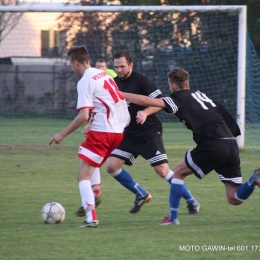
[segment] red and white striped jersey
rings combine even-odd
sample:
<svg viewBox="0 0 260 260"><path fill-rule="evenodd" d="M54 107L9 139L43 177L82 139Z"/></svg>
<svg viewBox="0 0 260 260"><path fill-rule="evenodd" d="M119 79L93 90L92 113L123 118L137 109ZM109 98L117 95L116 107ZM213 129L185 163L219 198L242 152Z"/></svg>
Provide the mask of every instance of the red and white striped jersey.
<svg viewBox="0 0 260 260"><path fill-rule="evenodd" d="M85 70L84 74L77 84L78 97L77 106L77 110L84 108L89 108L91 112L91 118L92 124L90 130L101 132L122 133L124 129L128 124L130 120L130 116L128 110L127 104L124 98L121 94L115 82L112 77L108 75L105 71L94 68L89 68Z"/></svg>

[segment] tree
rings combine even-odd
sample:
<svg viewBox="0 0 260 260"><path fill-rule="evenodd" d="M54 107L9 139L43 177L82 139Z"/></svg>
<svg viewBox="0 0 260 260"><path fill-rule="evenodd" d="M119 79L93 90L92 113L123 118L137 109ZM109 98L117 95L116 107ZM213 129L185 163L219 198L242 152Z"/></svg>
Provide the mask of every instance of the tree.
<svg viewBox="0 0 260 260"><path fill-rule="evenodd" d="M18 23L20 18L22 15L22 13L11 13L1 12L0 15L0 45L3 40L12 30ZM0 0L0 6L8 6L17 5L17 1L15 0Z"/></svg>
<svg viewBox="0 0 260 260"><path fill-rule="evenodd" d="M260 0L150 0L121 0L121 5L163 5L161 4L168 5L223 5L247 5L247 23L248 29L254 45L259 57L260 57L260 4Z"/></svg>

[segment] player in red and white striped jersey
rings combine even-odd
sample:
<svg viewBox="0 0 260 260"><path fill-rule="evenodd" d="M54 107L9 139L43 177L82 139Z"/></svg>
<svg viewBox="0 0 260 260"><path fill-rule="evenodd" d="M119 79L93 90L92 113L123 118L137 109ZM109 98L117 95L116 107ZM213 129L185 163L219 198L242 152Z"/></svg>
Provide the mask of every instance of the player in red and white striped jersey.
<svg viewBox="0 0 260 260"><path fill-rule="evenodd" d="M124 129L128 124L130 119L126 102L124 98L119 91L115 81L105 71L90 67L90 61L89 54L85 46L76 46L70 48L67 54L72 68L77 75L82 76L77 85L78 96L77 109L79 113L71 123L61 132L53 136L49 144L55 143L60 144L65 137L83 125L88 120L90 121L84 129L86 140L80 145L78 155L80 159L80 164L78 177L80 194L81 193L82 205L86 212L86 219L79 227L97 227L99 222L96 215L94 195L91 186L90 180L95 169L101 167L111 153L122 141ZM91 117L89 118L90 113Z"/></svg>

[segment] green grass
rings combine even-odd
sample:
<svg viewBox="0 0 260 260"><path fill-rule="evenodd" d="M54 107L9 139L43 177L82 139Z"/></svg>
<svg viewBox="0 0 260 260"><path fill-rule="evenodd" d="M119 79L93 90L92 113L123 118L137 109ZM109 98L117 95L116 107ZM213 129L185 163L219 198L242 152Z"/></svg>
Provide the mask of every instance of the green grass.
<svg viewBox="0 0 260 260"><path fill-rule="evenodd" d="M7 145L48 146L48 142L54 134L60 131L71 122L71 120L67 120L43 118L0 118L0 145ZM166 148L175 148L177 147L186 149L195 145L194 144L191 131L188 131L184 125L178 122L169 122L163 124L164 128L164 142ZM245 148L249 150L260 151L260 145L259 134L260 124L247 124L245 132ZM74 146L83 140L83 136L80 129L79 129L65 139L61 146Z"/></svg>
<svg viewBox="0 0 260 260"><path fill-rule="evenodd" d="M0 117L0 145L22 145L33 146L37 145L42 146L48 145L48 143L52 136L58 132L59 132L71 122L71 120L52 119L42 118L19 118L15 119L3 118ZM164 138L166 147L178 146L183 147L188 147L193 145L192 136L190 131L187 131L185 127L181 123L175 122L177 123L165 123L164 128ZM77 129L74 133L70 135L63 141L62 146L75 146L75 144L79 144L84 138L81 132L81 129Z"/></svg>
<svg viewBox="0 0 260 260"><path fill-rule="evenodd" d="M42 146L47 146L52 136L58 132L59 132L71 122L71 120L62 120L54 119L38 118L36 119L32 118L28 119L18 118L16 119L0 118L0 132L1 130L0 143L2 145L22 145L33 146L37 145ZM83 136L80 130L78 130L66 138L65 146L72 146L76 144L83 140Z"/></svg>
<svg viewBox="0 0 260 260"><path fill-rule="evenodd" d="M226 200L224 186L219 180L217 175L214 171L201 181L192 176L187 178L186 183L193 194L199 201L201 205L200 214L193 216L188 215L185 202L181 201L179 216L181 226L168 226L164 227L157 225L168 212L168 202L169 184L156 175L148 162L139 157L134 167L126 167L140 184L153 194L153 201L145 206L139 214L130 214L129 210L133 204L134 196L120 185L102 169L102 181L103 201L97 210L100 224L97 229L81 229L77 226L84 220L74 216L74 211L81 203L76 179L78 168L77 148L82 139L80 130L65 139L63 144L51 150L46 147L52 135L61 130L70 121L42 119L40 120L0 119L1 140L0 144L29 146L37 145L46 146L41 149L30 147L23 150L0 150L0 259L35 260L117 260L198 259L240 259L246 260L259 259L260 252L259 235L259 189L257 188L248 201L241 206L237 207L229 205ZM188 132L180 123L178 127L166 124L164 138L171 169L180 161L188 147L193 146L190 136L183 134ZM66 210L66 217L63 223L58 225L44 225L40 216L41 209L46 203L52 201L60 202ZM260 152L251 152L245 149L241 154L241 162L244 182L251 174L253 169L259 166ZM244 252L238 249L231 251L234 246L244 246ZM227 249L213 251L214 246L221 246ZM181 251L182 246L190 246L190 251Z"/></svg>

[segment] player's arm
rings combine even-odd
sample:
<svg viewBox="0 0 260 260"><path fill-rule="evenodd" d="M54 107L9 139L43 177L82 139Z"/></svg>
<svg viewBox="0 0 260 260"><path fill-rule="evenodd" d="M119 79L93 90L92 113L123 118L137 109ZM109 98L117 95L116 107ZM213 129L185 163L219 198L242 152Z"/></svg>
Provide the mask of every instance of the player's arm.
<svg viewBox="0 0 260 260"><path fill-rule="evenodd" d="M85 123L89 118L89 108L82 108L79 112L78 114L72 122L61 132L54 135L50 141L49 144L50 146L54 141L56 144L60 144L64 138L77 129Z"/></svg>
<svg viewBox="0 0 260 260"><path fill-rule="evenodd" d="M163 100L161 99L155 98L155 99L147 97L148 96L133 94L129 93L121 92L124 97L131 102L137 104L137 105L146 106L150 106L160 108L166 108L166 106Z"/></svg>
<svg viewBox="0 0 260 260"><path fill-rule="evenodd" d="M142 93L138 93L144 95L151 98L161 98L162 96L162 94L160 90L156 88L155 84L147 76L143 76L141 79L141 89ZM137 117L137 122L143 124L148 116L149 116L157 112L162 109L159 107L148 106L143 110L138 112Z"/></svg>
<svg viewBox="0 0 260 260"><path fill-rule="evenodd" d="M147 116L151 115L157 112L163 108L159 107L156 107L150 106L148 107L143 110L142 111L146 113Z"/></svg>
<svg viewBox="0 0 260 260"><path fill-rule="evenodd" d="M137 123L142 124L146 121L146 119L148 116L153 114L159 111L160 110L162 109L158 107L152 107L150 106L148 107L143 110L137 112L137 114L136 119Z"/></svg>

